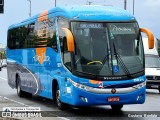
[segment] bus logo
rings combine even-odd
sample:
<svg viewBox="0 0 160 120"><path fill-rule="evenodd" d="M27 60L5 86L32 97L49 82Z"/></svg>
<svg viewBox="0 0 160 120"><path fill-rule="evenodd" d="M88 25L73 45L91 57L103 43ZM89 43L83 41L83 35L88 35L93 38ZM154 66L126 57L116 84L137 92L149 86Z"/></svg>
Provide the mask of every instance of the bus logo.
<svg viewBox="0 0 160 120"><path fill-rule="evenodd" d="M112 94L115 94L116 93L116 89L114 87L111 91Z"/></svg>
<svg viewBox="0 0 160 120"><path fill-rule="evenodd" d="M48 56L46 56L46 52L45 51L47 50L44 49L43 51L43 48L39 48L37 49L36 50L36 54L33 58L34 62L38 62L37 61L41 64L43 64L44 61L46 61L50 62L50 57Z"/></svg>

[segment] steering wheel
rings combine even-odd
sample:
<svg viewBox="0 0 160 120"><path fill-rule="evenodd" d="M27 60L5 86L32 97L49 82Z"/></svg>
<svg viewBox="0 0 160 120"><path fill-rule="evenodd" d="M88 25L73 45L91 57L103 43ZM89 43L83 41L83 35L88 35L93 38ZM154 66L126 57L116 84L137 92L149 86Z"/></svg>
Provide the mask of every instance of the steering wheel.
<svg viewBox="0 0 160 120"><path fill-rule="evenodd" d="M92 64L97 63L102 65L102 62L100 61L91 61L86 64L88 65Z"/></svg>

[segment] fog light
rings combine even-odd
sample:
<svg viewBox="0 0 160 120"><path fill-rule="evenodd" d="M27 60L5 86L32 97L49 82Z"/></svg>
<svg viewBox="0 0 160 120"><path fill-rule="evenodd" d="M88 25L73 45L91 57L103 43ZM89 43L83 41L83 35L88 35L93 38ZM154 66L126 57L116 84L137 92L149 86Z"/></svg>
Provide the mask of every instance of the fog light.
<svg viewBox="0 0 160 120"><path fill-rule="evenodd" d="M88 102L87 98L83 97L84 96L79 96L80 99L85 102Z"/></svg>

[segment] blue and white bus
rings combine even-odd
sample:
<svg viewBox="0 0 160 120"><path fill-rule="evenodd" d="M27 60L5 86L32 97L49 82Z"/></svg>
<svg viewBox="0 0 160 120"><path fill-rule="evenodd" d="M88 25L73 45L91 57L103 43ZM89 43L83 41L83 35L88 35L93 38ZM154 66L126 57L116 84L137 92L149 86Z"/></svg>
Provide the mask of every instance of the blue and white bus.
<svg viewBox="0 0 160 120"><path fill-rule="evenodd" d="M119 110L126 104L141 104L145 102L146 77L145 76L145 63L143 47L141 36L141 32L146 33L148 37L149 47L151 50L153 48L154 40L153 34L147 29L143 28L139 28L138 24L134 16L124 10L110 6L91 6L57 7L43 12L19 23L11 25L8 30L7 59L8 83L12 88L16 88L18 96L22 97L27 94L30 95L37 95L51 99L54 99L59 109L63 109L66 104L74 106L111 105L112 109Z"/></svg>

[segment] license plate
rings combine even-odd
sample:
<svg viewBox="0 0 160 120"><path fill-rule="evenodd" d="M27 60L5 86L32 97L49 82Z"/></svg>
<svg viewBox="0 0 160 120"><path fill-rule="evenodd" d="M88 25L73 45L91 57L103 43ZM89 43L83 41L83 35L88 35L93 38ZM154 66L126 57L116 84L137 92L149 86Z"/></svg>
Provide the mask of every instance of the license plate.
<svg viewBox="0 0 160 120"><path fill-rule="evenodd" d="M108 100L108 102L116 102L120 101L120 97L109 97Z"/></svg>

